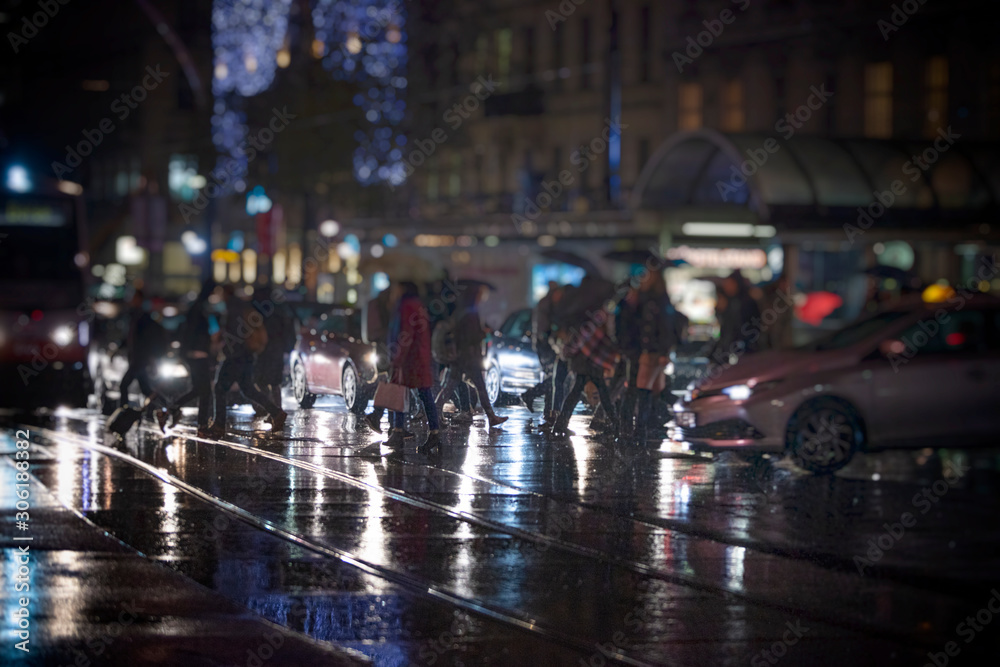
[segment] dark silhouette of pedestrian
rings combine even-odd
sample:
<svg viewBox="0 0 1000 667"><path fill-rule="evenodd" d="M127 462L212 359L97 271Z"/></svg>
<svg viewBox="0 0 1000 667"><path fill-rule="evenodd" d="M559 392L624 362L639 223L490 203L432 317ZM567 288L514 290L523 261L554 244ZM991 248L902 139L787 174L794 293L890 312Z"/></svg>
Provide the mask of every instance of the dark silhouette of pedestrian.
<svg viewBox="0 0 1000 667"><path fill-rule="evenodd" d="M437 407L439 412L463 379L469 380L475 388L491 428L504 423L508 418L496 414L489 400L483 375L483 353L482 348L485 335L479 316L478 307L488 288L484 285L477 285L462 294L455 316L456 320L454 327L456 358L451 365L450 372L437 398Z"/></svg>
<svg viewBox="0 0 1000 667"><path fill-rule="evenodd" d="M637 341L639 350L638 367L635 383L638 400L638 413L635 418L634 441L641 446L647 439L653 397L663 392L667 386L667 376L665 372L669 363L670 354L679 341L678 327L679 323L676 313L667 293L662 273L656 271L645 275L640 286L637 304ZM630 420L631 414L626 412L623 419Z"/></svg>
<svg viewBox="0 0 1000 667"><path fill-rule="evenodd" d="M214 389L214 419L209 433L209 437L221 437L225 432L227 407L226 394L233 385L237 384L242 394L252 402L263 406L268 413L273 432L279 432L283 427L288 416L270 397L257 386L254 377L254 365L257 357L266 347L268 338L262 314L236 297L232 286L228 285L223 289L226 296L226 321L223 333L223 351L224 359L218 369Z"/></svg>
<svg viewBox="0 0 1000 667"><path fill-rule="evenodd" d="M212 347L211 316L207 311L208 299L216 287L214 281L209 280L204 283L198 296L189 308L181 334L179 351L183 362L188 369L191 386L190 390L173 401L167 408L171 418L170 427L176 426L181 417L181 407L193 400L197 399L198 403L197 425L199 438L206 436L212 411L212 373L215 363ZM161 413L160 426L162 431L165 424L166 413Z"/></svg>
<svg viewBox="0 0 1000 667"><path fill-rule="evenodd" d="M759 334L748 328L754 320L760 316L758 305L751 295L749 285L738 269L723 280L722 289L725 304L720 316L720 336L714 356L718 363L733 363L732 356L738 358L757 349Z"/></svg>
<svg viewBox="0 0 1000 667"><path fill-rule="evenodd" d="M533 403L538 396L544 396L544 417L551 420L553 409L553 377L557 356L549 339L553 332L554 312L563 294L561 286L554 281L550 281L548 292L536 305L532 313L532 346L538 357L543 373L541 381L523 393L519 399L529 412L533 412Z"/></svg>
<svg viewBox="0 0 1000 667"><path fill-rule="evenodd" d="M431 388L433 384L430 324L427 310L420 299L417 286L411 282L402 282L394 287L395 313L390 323L389 332L391 361L390 381L417 390L428 420L429 434L422 448L426 452L440 447L438 412L433 399ZM405 442L406 412L393 412L393 428L386 445L392 449L402 449Z"/></svg>
<svg viewBox="0 0 1000 667"><path fill-rule="evenodd" d="M151 414L158 395L149 372L150 366L166 353L165 333L162 327L154 320L150 311L146 309L144 293L140 289L136 289L130 302L131 310L129 327L125 342L128 367L119 385L119 407L129 404L129 389L133 382L138 381L142 393L149 403L146 414Z"/></svg>
<svg viewBox="0 0 1000 667"><path fill-rule="evenodd" d="M297 336L294 313L284 300L276 302L271 298L273 290L266 286L259 286L254 290L253 307L264 319L264 327L267 333L267 345L257 357L255 365L255 382L269 397L275 405L281 406L281 387L284 370L288 356L294 348ZM261 416L262 406L257 406L257 416Z"/></svg>

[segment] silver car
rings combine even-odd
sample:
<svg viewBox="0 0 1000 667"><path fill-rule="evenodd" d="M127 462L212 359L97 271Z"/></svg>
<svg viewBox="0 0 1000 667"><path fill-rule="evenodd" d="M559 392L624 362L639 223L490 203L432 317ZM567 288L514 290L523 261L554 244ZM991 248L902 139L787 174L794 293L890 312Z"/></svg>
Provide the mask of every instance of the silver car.
<svg viewBox="0 0 1000 667"><path fill-rule="evenodd" d="M519 394L534 386L542 380L543 370L537 354L533 348L531 337L532 311L528 309L521 309L509 315L499 329L493 333L487 343L487 352L484 360L485 382L489 399L492 404L497 402L503 394Z"/></svg>
<svg viewBox="0 0 1000 667"><path fill-rule="evenodd" d="M789 453L800 467L815 473L829 473L844 467L858 451L903 447L964 447L997 443L1000 421L1000 301L987 297L954 293L938 303L917 302L882 311L843 328L804 348L748 354L732 366L714 368L674 406L675 420L670 426L671 437L696 449Z"/></svg>

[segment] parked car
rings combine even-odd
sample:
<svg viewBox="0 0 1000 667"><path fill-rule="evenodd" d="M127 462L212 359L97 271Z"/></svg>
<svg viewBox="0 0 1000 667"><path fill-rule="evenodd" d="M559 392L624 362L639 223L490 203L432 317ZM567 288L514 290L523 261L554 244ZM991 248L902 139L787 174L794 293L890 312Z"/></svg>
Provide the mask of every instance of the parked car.
<svg viewBox="0 0 1000 667"><path fill-rule="evenodd" d="M749 354L732 367L711 372L675 406L676 421L671 425L671 436L699 449L789 453L800 467L815 473L830 473L845 466L856 452L886 448L994 445L1000 426L1000 411L995 410L1000 389L1000 301L983 296L953 296L936 303L915 302L883 311L842 328L809 345L789 350Z"/></svg>
<svg viewBox="0 0 1000 667"><path fill-rule="evenodd" d="M374 393L378 375L379 355L374 345L365 343L361 340L361 310L348 307L327 306L326 312L319 316L314 327L302 330L290 360L293 394L299 405L307 409L313 406L318 395L332 394L342 396L349 410L361 413Z"/></svg>
<svg viewBox="0 0 1000 667"><path fill-rule="evenodd" d="M498 330L493 333L488 341L487 352L484 362L486 387L490 403L496 403L503 393L521 393L541 381L543 373L538 357L533 349L531 337L531 325L532 313L531 309L521 309L509 315Z"/></svg>

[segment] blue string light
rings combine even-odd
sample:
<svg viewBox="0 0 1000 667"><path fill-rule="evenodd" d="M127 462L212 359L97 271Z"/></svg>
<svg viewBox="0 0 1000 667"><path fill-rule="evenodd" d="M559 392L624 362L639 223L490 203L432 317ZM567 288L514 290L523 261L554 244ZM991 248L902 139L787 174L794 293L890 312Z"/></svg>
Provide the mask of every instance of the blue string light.
<svg viewBox="0 0 1000 667"><path fill-rule="evenodd" d="M405 104L407 53L406 13L402 0L313 0L312 19L317 41L323 46L322 63L335 79L361 83L364 91L354 97L354 103L362 112L362 129L355 133L356 146L352 158L355 178L364 185L386 182L399 185L405 178L402 148L407 142L400 130L406 111ZM247 138L246 114L243 110L243 99L265 92L273 82L277 66L277 53L285 44L291 0L213 0L212 21L212 41L214 53L212 139L221 155L219 163L237 160L240 175L246 173L247 161L242 147ZM236 180L236 190L242 190L243 182Z"/></svg>
<svg viewBox="0 0 1000 667"><path fill-rule="evenodd" d="M406 113L405 101L407 53L406 12L401 0L315 0L312 16L316 37L324 46L323 65L337 80L348 80L370 85L352 100L362 111L364 129L354 133L358 144L353 155L354 174L358 182L367 185L383 182L401 184L405 178L401 151L397 148L406 142L399 130Z"/></svg>
<svg viewBox="0 0 1000 667"><path fill-rule="evenodd" d="M277 64L276 55L283 45L287 31L290 0L213 0L212 16L213 75L212 88L215 99L212 121L212 140L221 154L220 163L232 159L238 161L240 174L246 174L247 158L241 147L247 138L246 116L242 109L242 98L254 96L268 89L274 80Z"/></svg>

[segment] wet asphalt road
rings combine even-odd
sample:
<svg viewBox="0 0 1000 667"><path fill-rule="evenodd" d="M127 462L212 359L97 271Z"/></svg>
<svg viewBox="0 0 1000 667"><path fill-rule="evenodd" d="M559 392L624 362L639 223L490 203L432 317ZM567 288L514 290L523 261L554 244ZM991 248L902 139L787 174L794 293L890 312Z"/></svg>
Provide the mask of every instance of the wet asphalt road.
<svg viewBox="0 0 1000 667"><path fill-rule="evenodd" d="M280 437L254 431L249 411L237 412L231 435L217 442L195 438L192 413L165 437L148 421L122 443L104 432L102 416L83 410L33 418L33 475L64 503L147 556L290 630L359 650L381 665L597 665L924 664L952 640L962 647L958 665L1000 655L1000 618L966 640L958 624L983 608L1000 582L1000 468L997 451L892 452L866 456L835 477L817 478L794 470L784 462L695 457L665 443L659 451L599 442L588 430L589 417L579 414L570 423L576 435L566 441L546 441L520 406L499 410L512 418L499 430L487 431L483 423L449 429L441 455L419 456L412 440L401 460L361 458L355 450L379 439L333 398L308 411L295 410ZM7 430L0 451L13 452Z"/></svg>

